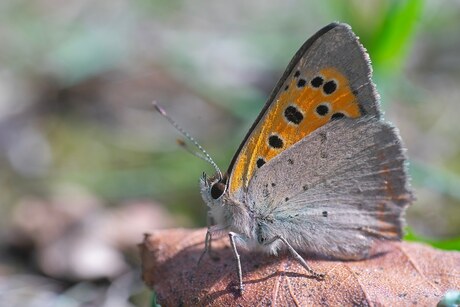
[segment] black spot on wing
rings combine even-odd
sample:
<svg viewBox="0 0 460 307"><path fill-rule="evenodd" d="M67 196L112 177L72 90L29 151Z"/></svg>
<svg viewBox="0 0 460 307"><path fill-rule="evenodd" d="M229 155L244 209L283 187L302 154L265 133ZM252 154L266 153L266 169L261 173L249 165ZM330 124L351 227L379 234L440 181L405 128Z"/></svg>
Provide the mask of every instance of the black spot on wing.
<svg viewBox="0 0 460 307"><path fill-rule="evenodd" d="M306 84L307 83L305 79L299 79L297 83L297 87L300 88L304 87Z"/></svg>
<svg viewBox="0 0 460 307"><path fill-rule="evenodd" d="M288 121L297 125L301 123L301 122L304 118L303 114L294 106L290 105L285 109L284 114L285 117Z"/></svg>
<svg viewBox="0 0 460 307"><path fill-rule="evenodd" d="M258 168L262 167L266 162L263 158L259 158L256 163Z"/></svg>
<svg viewBox="0 0 460 307"><path fill-rule="evenodd" d="M323 84L324 80L322 77L318 76L312 79L310 83L312 87L317 88L318 88Z"/></svg>
<svg viewBox="0 0 460 307"><path fill-rule="evenodd" d="M338 113L334 113L331 117L331 120L335 120L340 119L345 117L346 116L342 113L340 112L336 112Z"/></svg>
<svg viewBox="0 0 460 307"><path fill-rule="evenodd" d="M318 115L323 116L327 115L329 112L329 108L328 106L324 104L321 104L316 107L316 111Z"/></svg>
<svg viewBox="0 0 460 307"><path fill-rule="evenodd" d="M284 146L284 142L283 141L279 136L275 135L271 135L268 140L269 146L273 148L279 149L283 147Z"/></svg>
<svg viewBox="0 0 460 307"><path fill-rule="evenodd" d="M325 94L329 95L333 93L337 88L337 83L333 80L329 80L331 81L327 81L323 86L323 90Z"/></svg>

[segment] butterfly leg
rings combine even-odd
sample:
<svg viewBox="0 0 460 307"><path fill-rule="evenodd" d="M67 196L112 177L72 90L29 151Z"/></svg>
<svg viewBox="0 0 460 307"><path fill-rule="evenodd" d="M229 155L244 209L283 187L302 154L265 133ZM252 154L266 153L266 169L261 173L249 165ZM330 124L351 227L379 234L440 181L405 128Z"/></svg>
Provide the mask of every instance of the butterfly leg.
<svg viewBox="0 0 460 307"><path fill-rule="evenodd" d="M307 271L309 273L318 279L324 279L325 275L325 274L314 271L307 263L303 258L291 245L284 237L279 236L275 236L275 237L265 243L265 245L269 245L277 240L281 240L288 248L290 252L295 259L301 263L301 264Z"/></svg>
<svg viewBox="0 0 460 307"><path fill-rule="evenodd" d="M235 241L235 237L238 236L237 234L233 232L229 232L229 236L232 249L234 257L236 261L237 265L237 270L239 283L239 287L240 293L242 293L244 289L243 281L242 276L242 270L241 265L240 256L237 250Z"/></svg>
<svg viewBox="0 0 460 307"><path fill-rule="evenodd" d="M197 264L199 265L205 254L210 253L211 253L211 248L212 234L210 230L210 228L208 228L205 239L205 247L203 251L200 256Z"/></svg>
<svg viewBox="0 0 460 307"><path fill-rule="evenodd" d="M208 232L206 238L207 247L204 249L207 249L209 255L212 260L219 260L219 256L212 250L212 240L211 236L212 232L218 232L226 228L217 227L215 220L209 211L207 215L207 220ZM209 232L209 242L208 239L208 234Z"/></svg>
<svg viewBox="0 0 460 307"><path fill-rule="evenodd" d="M205 239L205 247L201 255L200 256L198 261L198 265L200 264L205 254L209 254L210 258L214 260L218 260L219 259L218 255L213 252L211 242L212 244L212 233L215 232L219 232L225 229L226 228L221 228L214 226L210 226L207 231ZM218 237L220 237L219 235L218 233Z"/></svg>

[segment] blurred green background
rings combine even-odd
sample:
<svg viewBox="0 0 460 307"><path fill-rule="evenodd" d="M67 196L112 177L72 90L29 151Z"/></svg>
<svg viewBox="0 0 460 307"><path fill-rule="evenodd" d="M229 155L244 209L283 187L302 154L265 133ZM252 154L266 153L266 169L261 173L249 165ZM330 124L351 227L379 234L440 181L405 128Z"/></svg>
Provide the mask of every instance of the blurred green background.
<svg viewBox="0 0 460 307"><path fill-rule="evenodd" d="M460 109L460 1L451 0L299 1L186 1L124 0L102 1L2 0L0 7L0 300L12 306L149 306L149 294L139 279L139 262L136 246L144 232L167 227L196 227L206 225L206 208L199 195L198 179L203 170L212 174L212 169L177 146L175 139L181 136L150 106L153 100L160 102L169 114L201 142L222 169L226 169L233 154L293 55L305 40L326 24L335 21L349 22L369 52L374 66L374 80L381 95L385 117L399 128L410 157L410 171L417 200L407 213L409 227L407 239L427 242L441 248L460 250Z"/></svg>

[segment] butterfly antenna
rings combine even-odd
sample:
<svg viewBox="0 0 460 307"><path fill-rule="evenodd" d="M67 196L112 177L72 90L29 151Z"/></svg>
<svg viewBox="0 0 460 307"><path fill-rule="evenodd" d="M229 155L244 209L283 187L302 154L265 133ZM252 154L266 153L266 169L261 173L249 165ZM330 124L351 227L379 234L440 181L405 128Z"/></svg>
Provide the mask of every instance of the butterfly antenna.
<svg viewBox="0 0 460 307"><path fill-rule="evenodd" d="M192 150L185 142L183 139L178 139L176 140L178 144L178 145L182 147L185 150L194 156L209 163L211 163L209 159L200 153Z"/></svg>
<svg viewBox="0 0 460 307"><path fill-rule="evenodd" d="M202 154L196 153L189 150L185 145L184 141L179 141L179 145L180 145L197 157L211 164L216 171L221 181L223 177L222 173L215 162L214 162L210 156L198 142L187 132L172 119L166 112L166 111L157 104L155 100L152 103L155 109L165 118L169 121L171 125L175 128L186 138L197 147Z"/></svg>

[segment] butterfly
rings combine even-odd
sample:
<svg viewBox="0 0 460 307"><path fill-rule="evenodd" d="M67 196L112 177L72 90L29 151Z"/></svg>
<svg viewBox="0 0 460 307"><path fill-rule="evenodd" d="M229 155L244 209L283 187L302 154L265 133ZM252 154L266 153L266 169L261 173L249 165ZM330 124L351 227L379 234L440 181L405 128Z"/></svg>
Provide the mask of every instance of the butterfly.
<svg viewBox="0 0 460 307"><path fill-rule="evenodd" d="M228 233L237 268L239 290L243 291L244 286L238 245L251 250L260 250L275 255L281 250L288 250L311 275L320 280L325 276L310 267L300 253L314 254L339 259L360 259L368 257L371 248L376 239L399 240L402 236L404 211L413 199L406 169L405 150L396 129L382 119L378 95L371 79L372 72L368 55L349 25L341 23L331 23L320 30L305 42L293 58L233 158L227 172L223 174L203 149L205 159L215 166L216 174L210 177L203 173L200 184L202 198L209 208L209 215L214 224L208 228L205 244L205 253L211 250L212 235Z"/></svg>

